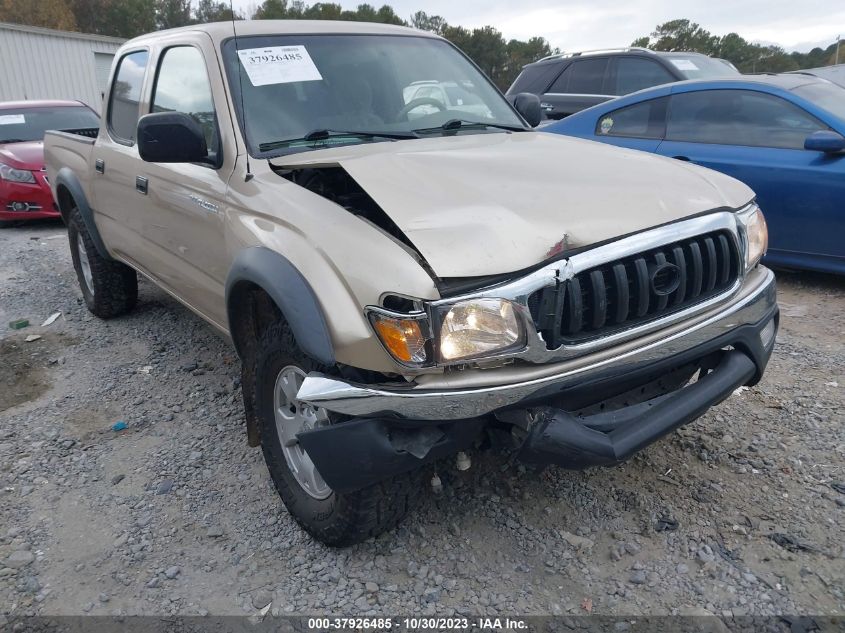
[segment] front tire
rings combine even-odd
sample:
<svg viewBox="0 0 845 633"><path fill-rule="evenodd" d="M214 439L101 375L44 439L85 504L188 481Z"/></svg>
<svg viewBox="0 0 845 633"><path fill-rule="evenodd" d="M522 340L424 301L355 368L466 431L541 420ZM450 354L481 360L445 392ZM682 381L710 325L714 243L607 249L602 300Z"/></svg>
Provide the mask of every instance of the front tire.
<svg viewBox="0 0 845 633"><path fill-rule="evenodd" d="M68 233L72 259L84 300L89 311L100 318L109 319L129 312L137 302L138 290L137 272L125 264L103 258L98 252L78 210L74 208L69 214Z"/></svg>
<svg viewBox="0 0 845 633"><path fill-rule="evenodd" d="M316 539L329 546L344 547L358 543L392 528L405 516L421 489L421 471L403 474L351 493L338 493L325 484L307 454L296 446L295 435L297 431L333 423L327 411L297 402L295 396L302 379L308 372L321 369L318 363L300 351L287 324L282 320L268 327L260 338L252 372L245 372L244 389L250 389L260 430L261 446L268 469L275 486L287 509L297 522Z"/></svg>

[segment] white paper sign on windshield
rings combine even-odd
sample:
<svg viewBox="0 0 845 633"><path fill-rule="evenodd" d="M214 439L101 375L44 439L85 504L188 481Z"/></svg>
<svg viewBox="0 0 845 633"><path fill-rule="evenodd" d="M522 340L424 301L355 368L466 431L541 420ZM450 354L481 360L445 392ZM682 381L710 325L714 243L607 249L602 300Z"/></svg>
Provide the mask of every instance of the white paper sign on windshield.
<svg viewBox="0 0 845 633"><path fill-rule="evenodd" d="M671 62L678 70L689 70L694 71L699 69L691 60L683 59L672 59Z"/></svg>
<svg viewBox="0 0 845 633"><path fill-rule="evenodd" d="M14 114L10 115L0 115L0 125L25 124L25 116L22 114Z"/></svg>
<svg viewBox="0 0 845 633"><path fill-rule="evenodd" d="M258 86L296 82L322 80L322 76L311 58L304 45L261 48L239 50L238 54L242 64L252 84Z"/></svg>

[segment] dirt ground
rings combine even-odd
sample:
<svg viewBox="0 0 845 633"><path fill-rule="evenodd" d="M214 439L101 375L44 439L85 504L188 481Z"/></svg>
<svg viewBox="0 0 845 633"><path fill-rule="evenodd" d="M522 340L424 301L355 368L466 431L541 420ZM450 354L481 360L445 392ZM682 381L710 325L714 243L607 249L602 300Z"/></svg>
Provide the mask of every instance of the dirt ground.
<svg viewBox="0 0 845 633"><path fill-rule="evenodd" d="M237 356L206 325L153 285L142 281L138 308L128 316L106 322L89 315L81 301L62 224L46 222L0 231L0 614L143 614L253 614L267 607L273 614L587 614L844 615L845 603L845 278L805 273L778 273L782 324L768 373L758 386L743 390L696 422L652 446L621 467L577 472L549 469L538 475L498 453L475 455L469 472L443 471L443 494L422 490L420 506L397 530L347 550L331 550L311 540L290 518L275 493L259 452L245 445ZM28 318L26 329L9 330L8 321ZM50 326L40 324L58 310L63 315Z"/></svg>

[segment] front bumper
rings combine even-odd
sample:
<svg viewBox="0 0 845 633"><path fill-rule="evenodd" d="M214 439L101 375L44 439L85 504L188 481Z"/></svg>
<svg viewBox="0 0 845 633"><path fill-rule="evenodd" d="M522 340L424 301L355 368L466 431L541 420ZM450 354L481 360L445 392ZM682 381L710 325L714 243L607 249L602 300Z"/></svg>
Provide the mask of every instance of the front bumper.
<svg viewBox="0 0 845 633"><path fill-rule="evenodd" d="M297 435L326 482L337 492L353 491L474 446L490 425L514 425L523 437L518 454L521 461L575 468L618 463L675 429L703 415L709 407L727 398L738 386L755 383L763 373L773 349L779 319L773 273L759 267L738 297L718 311L657 338L601 359L592 359L578 367L510 385L492 385L444 391L410 389L401 391L355 385L312 375L299 391L300 399L309 385L327 385L332 388L306 396L305 401L362 417ZM680 388L693 372L700 372L698 379ZM665 383L655 395L653 385Z"/></svg>
<svg viewBox="0 0 845 633"><path fill-rule="evenodd" d="M371 385L353 383L316 373L308 374L298 394L299 400L340 413L355 416L382 416L421 420L457 420L476 417L496 411L531 404L572 388L610 381L644 371L649 367L671 359L689 358L691 352L704 356L704 347L740 346L750 352L756 369L747 382L756 382L761 375L771 349L762 350L757 334L748 335L748 326L764 327L777 313L775 278L771 271L760 265L749 274L739 292L727 302L684 321L636 340L567 362L529 367L509 367L418 378L416 383Z"/></svg>

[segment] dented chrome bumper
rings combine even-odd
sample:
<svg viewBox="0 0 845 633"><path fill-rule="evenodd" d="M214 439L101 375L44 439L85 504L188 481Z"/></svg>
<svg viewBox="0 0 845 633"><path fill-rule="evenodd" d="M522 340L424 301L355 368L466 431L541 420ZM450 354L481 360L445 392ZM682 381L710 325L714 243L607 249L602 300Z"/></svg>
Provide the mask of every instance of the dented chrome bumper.
<svg viewBox="0 0 845 633"><path fill-rule="evenodd" d="M357 384L315 373L309 374L298 393L299 400L340 413L355 416L392 415L415 420L453 420L476 417L526 401L534 401L579 384L609 380L677 357L685 362L700 350L702 356L716 348L732 346L747 348L758 369L751 382L759 379L772 348L776 326L773 322L777 312L775 279L772 271L760 266L748 274L739 290L727 301L683 321L616 346L559 363L470 370L422 376L407 385L387 384Z"/></svg>

